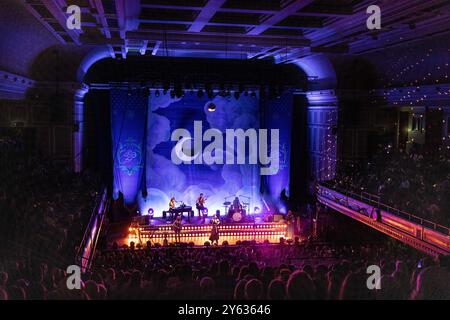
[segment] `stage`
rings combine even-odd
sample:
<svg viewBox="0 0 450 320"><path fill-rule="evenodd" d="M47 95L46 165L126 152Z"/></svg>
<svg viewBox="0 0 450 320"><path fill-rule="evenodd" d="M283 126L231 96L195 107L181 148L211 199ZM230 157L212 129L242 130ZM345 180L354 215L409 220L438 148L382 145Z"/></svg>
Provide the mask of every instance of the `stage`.
<svg viewBox="0 0 450 320"><path fill-rule="evenodd" d="M262 215L252 216L251 221L238 223L228 222L224 219L219 226L219 245L226 241L230 245L234 245L239 241L255 241L261 244L267 240L270 243L279 243L281 237L287 239L287 225L282 218L276 222L264 222ZM149 240L154 246L157 243L163 245L166 239L169 244L175 242L175 233L172 229L172 224L170 219L157 218L151 219L147 216L141 216L128 223L128 227L126 235L109 237L109 243L117 242L119 246L130 245L132 241L136 246L139 244L146 245ZM202 219L195 217L187 221L183 221L180 237L180 241L186 243L192 243L196 246L203 246L209 239L212 226L210 224L210 218L207 218L203 224Z"/></svg>

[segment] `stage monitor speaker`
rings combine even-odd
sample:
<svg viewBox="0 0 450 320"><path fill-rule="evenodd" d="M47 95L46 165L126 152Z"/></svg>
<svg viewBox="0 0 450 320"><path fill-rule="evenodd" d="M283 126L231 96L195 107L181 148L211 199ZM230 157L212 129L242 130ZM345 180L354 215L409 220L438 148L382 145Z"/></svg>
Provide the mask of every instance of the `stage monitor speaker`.
<svg viewBox="0 0 450 320"><path fill-rule="evenodd" d="M274 223L275 222L280 222L283 218L284 220L284 216L281 214L275 214L273 218Z"/></svg>

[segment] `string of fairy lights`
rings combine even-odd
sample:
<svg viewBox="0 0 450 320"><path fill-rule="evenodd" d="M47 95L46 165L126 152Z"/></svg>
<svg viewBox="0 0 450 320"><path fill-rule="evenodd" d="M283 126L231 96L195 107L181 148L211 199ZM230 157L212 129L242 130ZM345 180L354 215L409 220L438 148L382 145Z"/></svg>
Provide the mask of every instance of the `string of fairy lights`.
<svg viewBox="0 0 450 320"><path fill-rule="evenodd" d="M414 108L418 106L422 106L431 99L436 99L436 96L448 95L450 91L448 87L449 61L442 53L449 53L450 49L442 47L442 50L439 49L443 44L436 42L437 48L418 48L414 46L403 48L401 53L393 51L388 53L384 51L384 60L387 67L382 78L384 85L381 93L385 101L391 98L393 105L402 106L409 106L415 117ZM337 115L338 109L329 109L329 114L326 137L322 142L319 168L316 167L316 176L320 179L333 179L338 161L335 157L336 149L336 138L332 133L332 129ZM380 102L375 99L372 104ZM450 145L446 147L450 150ZM441 139L446 140L445 136ZM372 93L376 91L372 89ZM444 118L443 123L446 122Z"/></svg>
<svg viewBox="0 0 450 320"><path fill-rule="evenodd" d="M333 179L335 175L337 162L336 156L336 135L333 134L333 129L337 124L337 118L338 110L336 106L327 110L327 114L326 137L322 141L322 148L318 149L322 151L320 157L320 163L318 172L316 176L319 180L326 180Z"/></svg>
<svg viewBox="0 0 450 320"><path fill-rule="evenodd" d="M421 86L426 85L436 85L436 91L438 95L449 95L448 90L442 89L438 84L448 83L449 65L448 58L445 54L450 50L437 40L432 45L438 48L419 48L416 46L410 46L402 49L402 54L396 51L388 52L384 52L384 64L388 66L387 70L383 73L387 76L382 76L382 79L385 84L383 94L385 98L394 95L398 95L399 91L402 95L398 97L398 101L393 102L394 105L402 105L406 104L413 105L417 103L423 102L429 98L430 94L424 93L420 93ZM398 87L411 87L404 90Z"/></svg>

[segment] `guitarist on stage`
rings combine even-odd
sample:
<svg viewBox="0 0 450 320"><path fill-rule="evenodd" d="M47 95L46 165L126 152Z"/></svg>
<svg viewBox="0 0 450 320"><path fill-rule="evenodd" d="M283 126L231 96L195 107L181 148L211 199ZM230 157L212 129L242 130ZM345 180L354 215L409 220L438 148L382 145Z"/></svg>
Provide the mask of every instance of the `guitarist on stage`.
<svg viewBox="0 0 450 320"><path fill-rule="evenodd" d="M204 212L205 206L206 198L205 198L203 193L200 193L200 195L197 200L196 203L196 207L198 211L199 218L203 218L204 220L203 214L203 210Z"/></svg>

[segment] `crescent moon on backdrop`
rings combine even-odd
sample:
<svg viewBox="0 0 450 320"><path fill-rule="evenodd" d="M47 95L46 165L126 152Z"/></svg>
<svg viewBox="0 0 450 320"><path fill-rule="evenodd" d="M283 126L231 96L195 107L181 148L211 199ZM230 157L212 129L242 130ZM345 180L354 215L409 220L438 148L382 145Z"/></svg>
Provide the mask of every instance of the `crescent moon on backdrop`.
<svg viewBox="0 0 450 320"><path fill-rule="evenodd" d="M200 153L195 154L194 156L190 156L186 155L183 151L183 146L185 142L189 140L194 140L190 137L184 137L178 141L174 148L174 151L176 155L181 161L186 162L190 162L196 158L199 154Z"/></svg>

